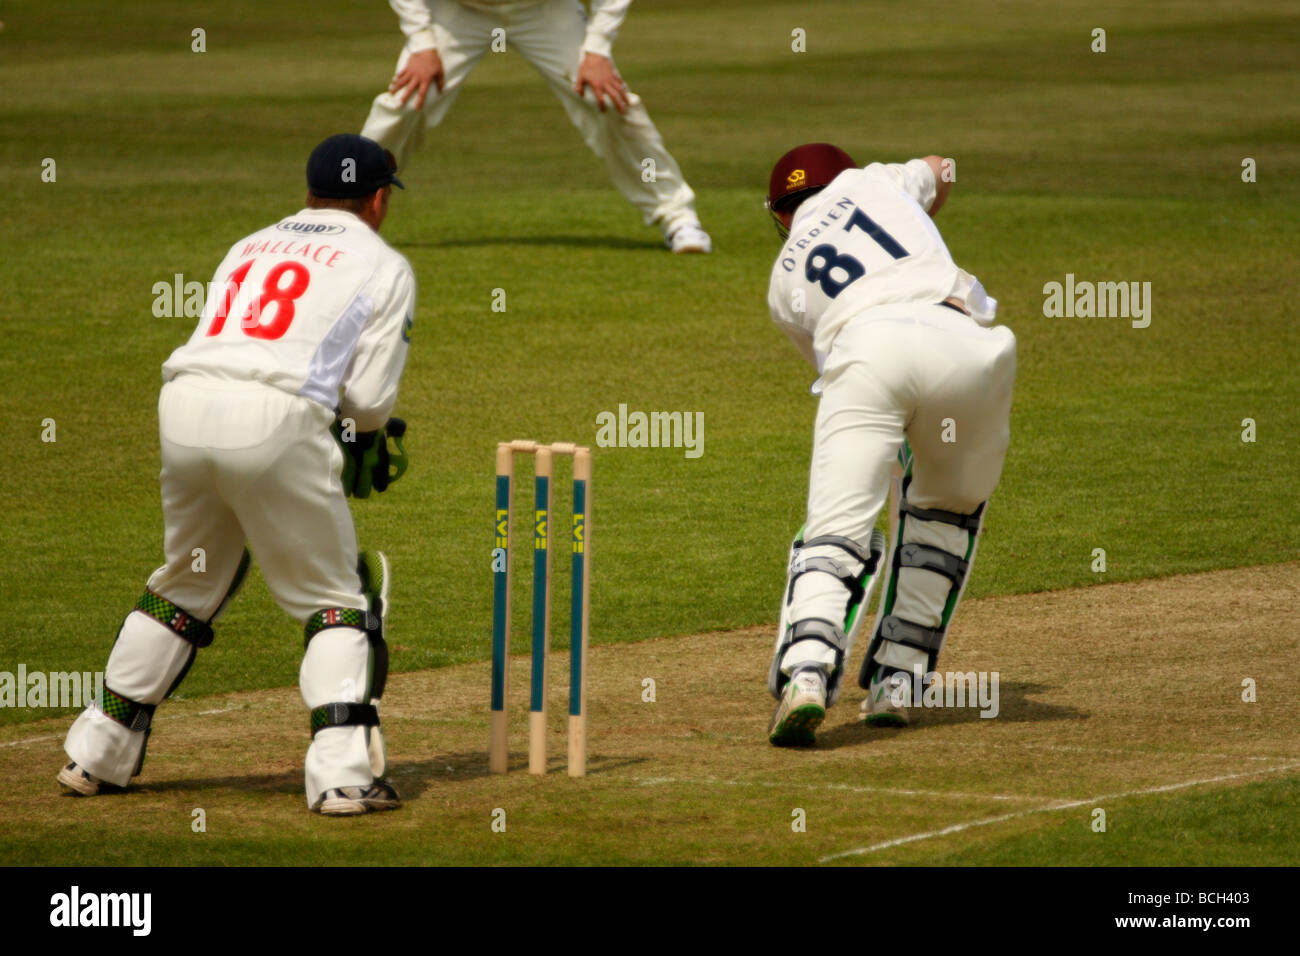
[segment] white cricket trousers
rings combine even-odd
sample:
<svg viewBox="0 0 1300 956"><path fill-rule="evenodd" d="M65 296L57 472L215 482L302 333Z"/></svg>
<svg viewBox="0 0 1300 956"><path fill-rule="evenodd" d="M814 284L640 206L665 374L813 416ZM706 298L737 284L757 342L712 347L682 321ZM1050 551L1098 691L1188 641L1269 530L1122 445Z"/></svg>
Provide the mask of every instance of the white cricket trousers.
<svg viewBox="0 0 1300 956"><path fill-rule="evenodd" d="M185 374L164 386L158 401L163 468L160 477L167 563L151 577L148 588L204 619L217 609L247 543L275 600L300 624L317 611L328 608L366 608L356 570L357 546L352 518L340 481L342 454L329 430L334 413L315 401L262 384L229 384ZM206 567L196 572L195 548L203 549Z"/></svg>
<svg viewBox="0 0 1300 956"><path fill-rule="evenodd" d="M850 538L865 547L889 493L891 470L905 436L914 454L908 502L918 507L970 514L989 498L999 480L1009 440L1009 418L1015 372L1015 336L1006 326L984 327L960 312L937 304L873 310L873 315L856 318L837 335L823 369L823 390L816 419L804 540L830 534ZM828 574L807 574L797 580L788 619L843 620L845 587ZM835 652L817 641L800 641L788 649L782 667L789 674L802 662L832 664ZM907 606L910 597L900 591L899 606ZM826 553L842 561L844 555L832 549Z"/></svg>
<svg viewBox="0 0 1300 956"><path fill-rule="evenodd" d="M210 620L228 592L247 541L275 601L300 624L325 608L367 608L358 577L355 531L341 483L342 453L328 430L334 414L317 402L259 383L227 383L184 374L163 387L159 400L162 470L160 475L166 564L150 577L147 588L200 620ZM124 623L106 666L105 687L142 704L159 704L190 664L193 646L145 613L133 610ZM363 702L368 684L369 642L361 629L338 627L319 631L308 648L300 672L300 686L308 708L334 702ZM109 719L92 706L75 721L64 746L70 757L96 777L125 786L141 758L146 736ZM365 727L329 727L318 732L308 751L306 770L309 806L324 788L367 785L373 778Z"/></svg>
<svg viewBox="0 0 1300 956"><path fill-rule="evenodd" d="M614 186L642 212L646 225L658 224L667 235L683 224L695 222L694 196L637 94L628 93L629 105L623 114L609 104L602 113L590 88L580 97L572 90L586 30L586 12L578 0L551 0L515 11L496 14L467 8L452 0L429 0L435 21L436 47L444 67L444 84L441 94L431 84L421 116L414 110L414 95L404 105L388 91L376 97L361 133L394 152L400 170L405 168L411 152L421 144L425 130L439 125L477 61L492 48L494 29L504 29L507 49L517 49L548 83L591 150L603 159ZM400 72L410 56L403 48L395 72Z"/></svg>

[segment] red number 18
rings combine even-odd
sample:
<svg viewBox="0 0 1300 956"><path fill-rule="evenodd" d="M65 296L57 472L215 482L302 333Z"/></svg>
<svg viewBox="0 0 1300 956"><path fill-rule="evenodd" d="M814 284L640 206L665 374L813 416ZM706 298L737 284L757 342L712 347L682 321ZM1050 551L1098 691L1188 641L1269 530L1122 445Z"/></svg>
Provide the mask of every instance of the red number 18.
<svg viewBox="0 0 1300 956"><path fill-rule="evenodd" d="M295 315L294 301L306 291L310 282L310 272L298 262L289 261L278 264L269 271L263 283L261 294L249 307L240 320L241 327L249 336L270 340L278 339L285 334ZM238 267L228 279L221 303L216 310L212 324L206 334L213 337L222 331L231 306L255 260L249 260ZM273 302L275 306L274 318L269 322L261 321L266 309ZM280 288L281 279L287 272L291 275L288 286Z"/></svg>

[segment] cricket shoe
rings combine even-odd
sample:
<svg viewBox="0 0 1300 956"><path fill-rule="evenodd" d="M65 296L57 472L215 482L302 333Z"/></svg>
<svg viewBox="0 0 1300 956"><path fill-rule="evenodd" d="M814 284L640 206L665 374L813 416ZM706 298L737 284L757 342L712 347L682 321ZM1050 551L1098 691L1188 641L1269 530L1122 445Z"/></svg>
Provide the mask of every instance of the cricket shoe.
<svg viewBox="0 0 1300 956"><path fill-rule="evenodd" d="M814 744L816 731L826 717L826 682L822 669L814 667L796 670L785 688L769 728L769 741L776 746L810 746Z"/></svg>
<svg viewBox="0 0 1300 956"><path fill-rule="evenodd" d="M59 783L74 794L81 796L93 796L101 793L101 787L108 788L100 779L90 774L74 762L70 762L67 766L61 769L56 778Z"/></svg>
<svg viewBox="0 0 1300 956"><path fill-rule="evenodd" d="M665 240L667 245L674 254L703 253L710 253L712 249L711 239L698 222L681 225L671 233Z"/></svg>
<svg viewBox="0 0 1300 956"><path fill-rule="evenodd" d="M909 724L908 708L911 704L912 686L908 675L900 671L894 671L887 674L878 670L868 689L868 695L861 705L861 718L865 724L880 727L903 727Z"/></svg>
<svg viewBox="0 0 1300 956"><path fill-rule="evenodd" d="M385 554L381 551L363 551L359 553L357 570L361 583L361 590L367 599L370 612L384 622L388 608L390 579L390 566Z"/></svg>
<svg viewBox="0 0 1300 956"><path fill-rule="evenodd" d="M401 806L401 800L393 787L382 779L377 779L367 786L350 786L325 790L310 809L320 814L341 816L362 814L374 811L395 810Z"/></svg>

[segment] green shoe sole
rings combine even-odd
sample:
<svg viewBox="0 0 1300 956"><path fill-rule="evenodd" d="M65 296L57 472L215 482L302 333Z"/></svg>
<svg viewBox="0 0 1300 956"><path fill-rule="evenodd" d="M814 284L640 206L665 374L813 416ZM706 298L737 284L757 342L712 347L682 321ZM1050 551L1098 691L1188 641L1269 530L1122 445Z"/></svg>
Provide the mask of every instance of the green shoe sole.
<svg viewBox="0 0 1300 956"><path fill-rule="evenodd" d="M867 714L862 718L862 722L867 725L877 727L892 727L897 728L907 726L907 720L899 715L891 713Z"/></svg>
<svg viewBox="0 0 1300 956"><path fill-rule="evenodd" d="M793 710L776 726L769 732L769 741L776 746L812 746L815 742L815 733L826 717L825 708L814 704L807 704Z"/></svg>

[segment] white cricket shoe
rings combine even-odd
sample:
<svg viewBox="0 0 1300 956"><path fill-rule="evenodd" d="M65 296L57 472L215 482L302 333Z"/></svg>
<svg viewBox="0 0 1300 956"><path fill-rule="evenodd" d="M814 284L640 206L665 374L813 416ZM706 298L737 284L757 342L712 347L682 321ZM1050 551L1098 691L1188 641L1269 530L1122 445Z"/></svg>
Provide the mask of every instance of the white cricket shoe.
<svg viewBox="0 0 1300 956"><path fill-rule="evenodd" d="M815 742L815 733L826 717L826 680L821 668L811 667L796 670L784 690L769 728L769 741L776 746L812 746Z"/></svg>
<svg viewBox="0 0 1300 956"><path fill-rule="evenodd" d="M701 253L710 253L712 249L711 239L698 222L681 225L665 239L667 245L674 254Z"/></svg>
<svg viewBox="0 0 1300 956"><path fill-rule="evenodd" d="M401 806L400 798L393 787L385 781L376 779L366 786L352 786L325 790L311 808L312 811L326 815L356 815L374 811L394 810Z"/></svg>
<svg viewBox="0 0 1300 956"><path fill-rule="evenodd" d="M90 774L73 761L61 769L56 778L60 784L77 795L84 796L93 796L99 794L102 783L100 779Z"/></svg>
<svg viewBox="0 0 1300 956"><path fill-rule="evenodd" d="M879 670L870 683L867 696L861 706L861 717L863 722L869 725L883 727L903 727L909 724L908 709L911 705L912 685L908 675L902 672L895 672L882 679Z"/></svg>

